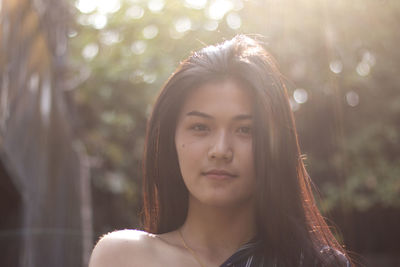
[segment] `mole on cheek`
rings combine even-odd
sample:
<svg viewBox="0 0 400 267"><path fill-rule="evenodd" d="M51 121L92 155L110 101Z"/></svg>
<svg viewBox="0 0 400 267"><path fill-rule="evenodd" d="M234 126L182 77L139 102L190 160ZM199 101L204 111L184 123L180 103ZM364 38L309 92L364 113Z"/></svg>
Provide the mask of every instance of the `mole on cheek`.
<svg viewBox="0 0 400 267"><path fill-rule="evenodd" d="M186 147L185 146L185 144L182 144L182 148Z"/></svg>

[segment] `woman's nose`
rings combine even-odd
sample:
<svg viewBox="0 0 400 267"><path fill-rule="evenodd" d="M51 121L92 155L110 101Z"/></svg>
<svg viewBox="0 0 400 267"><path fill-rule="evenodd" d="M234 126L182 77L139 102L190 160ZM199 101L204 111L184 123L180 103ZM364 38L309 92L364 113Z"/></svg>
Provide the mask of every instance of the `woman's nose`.
<svg viewBox="0 0 400 267"><path fill-rule="evenodd" d="M229 162L232 160L233 156L233 152L229 136L228 135L225 131L220 131L222 132L217 133L210 147L209 152L209 158L213 160L223 160Z"/></svg>

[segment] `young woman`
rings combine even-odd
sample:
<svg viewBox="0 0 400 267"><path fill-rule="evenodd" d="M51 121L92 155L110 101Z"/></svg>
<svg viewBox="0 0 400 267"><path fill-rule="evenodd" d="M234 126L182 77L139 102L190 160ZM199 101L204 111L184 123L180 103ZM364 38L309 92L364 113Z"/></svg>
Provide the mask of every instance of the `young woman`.
<svg viewBox="0 0 400 267"><path fill-rule="evenodd" d="M115 267L158 266L192 267L209 266L247 266L351 266L345 253L330 231L317 208L310 187L310 181L301 158L293 117L289 104L286 90L276 65L270 55L254 39L241 35L219 45L207 47L191 55L168 80L157 99L148 126L144 158L144 209L143 213L144 231L132 230L117 231L104 236L97 244L92 254L90 267L111 266Z"/></svg>

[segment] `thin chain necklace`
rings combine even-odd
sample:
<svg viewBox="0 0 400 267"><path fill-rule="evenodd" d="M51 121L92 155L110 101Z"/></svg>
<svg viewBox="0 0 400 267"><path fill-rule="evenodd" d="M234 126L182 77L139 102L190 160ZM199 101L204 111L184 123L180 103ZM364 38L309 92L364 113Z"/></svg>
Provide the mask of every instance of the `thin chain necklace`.
<svg viewBox="0 0 400 267"><path fill-rule="evenodd" d="M192 255L199 264L201 267L205 267L205 266L199 258L196 252L189 247L186 243L183 237L181 230L179 229L178 231L181 239L184 246Z"/></svg>

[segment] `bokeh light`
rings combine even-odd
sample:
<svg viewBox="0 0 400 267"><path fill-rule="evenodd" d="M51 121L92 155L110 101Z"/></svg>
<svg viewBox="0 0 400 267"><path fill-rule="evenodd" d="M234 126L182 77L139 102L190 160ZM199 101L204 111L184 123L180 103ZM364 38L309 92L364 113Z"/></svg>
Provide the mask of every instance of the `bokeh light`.
<svg viewBox="0 0 400 267"><path fill-rule="evenodd" d="M157 13L162 11L165 5L165 1L163 0L149 0L147 5L150 11L154 13Z"/></svg>
<svg viewBox="0 0 400 267"><path fill-rule="evenodd" d="M367 62L363 61L359 62L356 68L356 72L361 76L367 76L370 72L370 66Z"/></svg>
<svg viewBox="0 0 400 267"><path fill-rule="evenodd" d="M205 30L209 31L213 31L217 30L217 29L219 25L218 21L213 20L209 20L205 22L203 26Z"/></svg>
<svg viewBox="0 0 400 267"><path fill-rule="evenodd" d="M147 45L148 44L144 41L142 40L138 40L134 42L133 42L130 48L131 48L131 50L134 54L139 55L144 53L146 49Z"/></svg>
<svg viewBox="0 0 400 267"><path fill-rule="evenodd" d="M96 1L86 0L78 0L75 4L75 5L81 13L89 13L93 12L96 8L97 6Z"/></svg>
<svg viewBox="0 0 400 267"><path fill-rule="evenodd" d="M227 15L226 20L227 23L230 28L235 30L240 28L242 23L241 18L237 13L232 12Z"/></svg>
<svg viewBox="0 0 400 267"><path fill-rule="evenodd" d="M209 18L215 20L219 20L223 18L227 12L228 12L233 9L234 6L232 2L228 0L215 0L213 1L212 1L207 10L207 13L206 13Z"/></svg>
<svg viewBox="0 0 400 267"><path fill-rule="evenodd" d="M359 103L359 96L356 92L352 91L348 91L350 92L347 92L345 97L346 99L347 104L352 107L354 107L358 105Z"/></svg>
<svg viewBox="0 0 400 267"><path fill-rule="evenodd" d="M145 27L142 32L144 38L147 39L151 39L155 38L158 34L159 30L157 26L153 24Z"/></svg>
<svg viewBox="0 0 400 267"><path fill-rule="evenodd" d="M362 59L362 61L368 63L371 67L375 65L376 61L376 59L374 55L369 51L365 51L363 54Z"/></svg>
<svg viewBox="0 0 400 267"><path fill-rule="evenodd" d="M93 12L97 9L98 12L104 14L110 13L114 13L118 11L120 9L121 5L119 0L99 0L95 1L89 0L79 0L75 2L75 6L77 7L80 12L88 14Z"/></svg>
<svg viewBox="0 0 400 267"><path fill-rule="evenodd" d="M120 33L116 31L108 30L110 31L104 31L100 33L100 39L101 43L102 43L109 46L116 44L122 41L122 37Z"/></svg>
<svg viewBox="0 0 400 267"><path fill-rule="evenodd" d="M336 74L338 74L342 72L343 66L342 62L339 60L335 60L330 62L329 67L332 72Z"/></svg>
<svg viewBox="0 0 400 267"><path fill-rule="evenodd" d="M97 5L97 10L101 13L105 14L110 13L114 13L118 11L120 9L121 5L120 0L95 0L97 1L92 1L95 2Z"/></svg>
<svg viewBox="0 0 400 267"><path fill-rule="evenodd" d="M148 84L151 84L155 82L157 77L157 74L153 72L149 73L145 73L143 76L143 81Z"/></svg>
<svg viewBox="0 0 400 267"><path fill-rule="evenodd" d="M106 15L99 13L93 13L95 14L91 14L88 18L88 21L90 25L91 25L96 29L103 29L107 24L108 20Z"/></svg>
<svg viewBox="0 0 400 267"><path fill-rule="evenodd" d="M82 51L82 55L85 59L89 61L91 60L98 54L99 48L98 44L94 43L89 43L84 47Z"/></svg>
<svg viewBox="0 0 400 267"><path fill-rule="evenodd" d="M129 7L125 13L125 15L129 18L135 19L139 19L142 18L145 12L143 8L141 6L137 5L131 5L133 6Z"/></svg>
<svg viewBox="0 0 400 267"><path fill-rule="evenodd" d="M185 17L178 18L174 23L175 29L177 32L182 33L187 31L191 29L192 25L190 18L185 16Z"/></svg>
<svg viewBox="0 0 400 267"><path fill-rule="evenodd" d="M207 0L185 0L185 6L190 8L197 9L202 9L206 6L207 2Z"/></svg>
<svg viewBox="0 0 400 267"><path fill-rule="evenodd" d="M306 90L302 88L297 88L299 89L295 89L293 93L293 97L295 101L296 102L300 104L307 102L308 98L308 94Z"/></svg>

